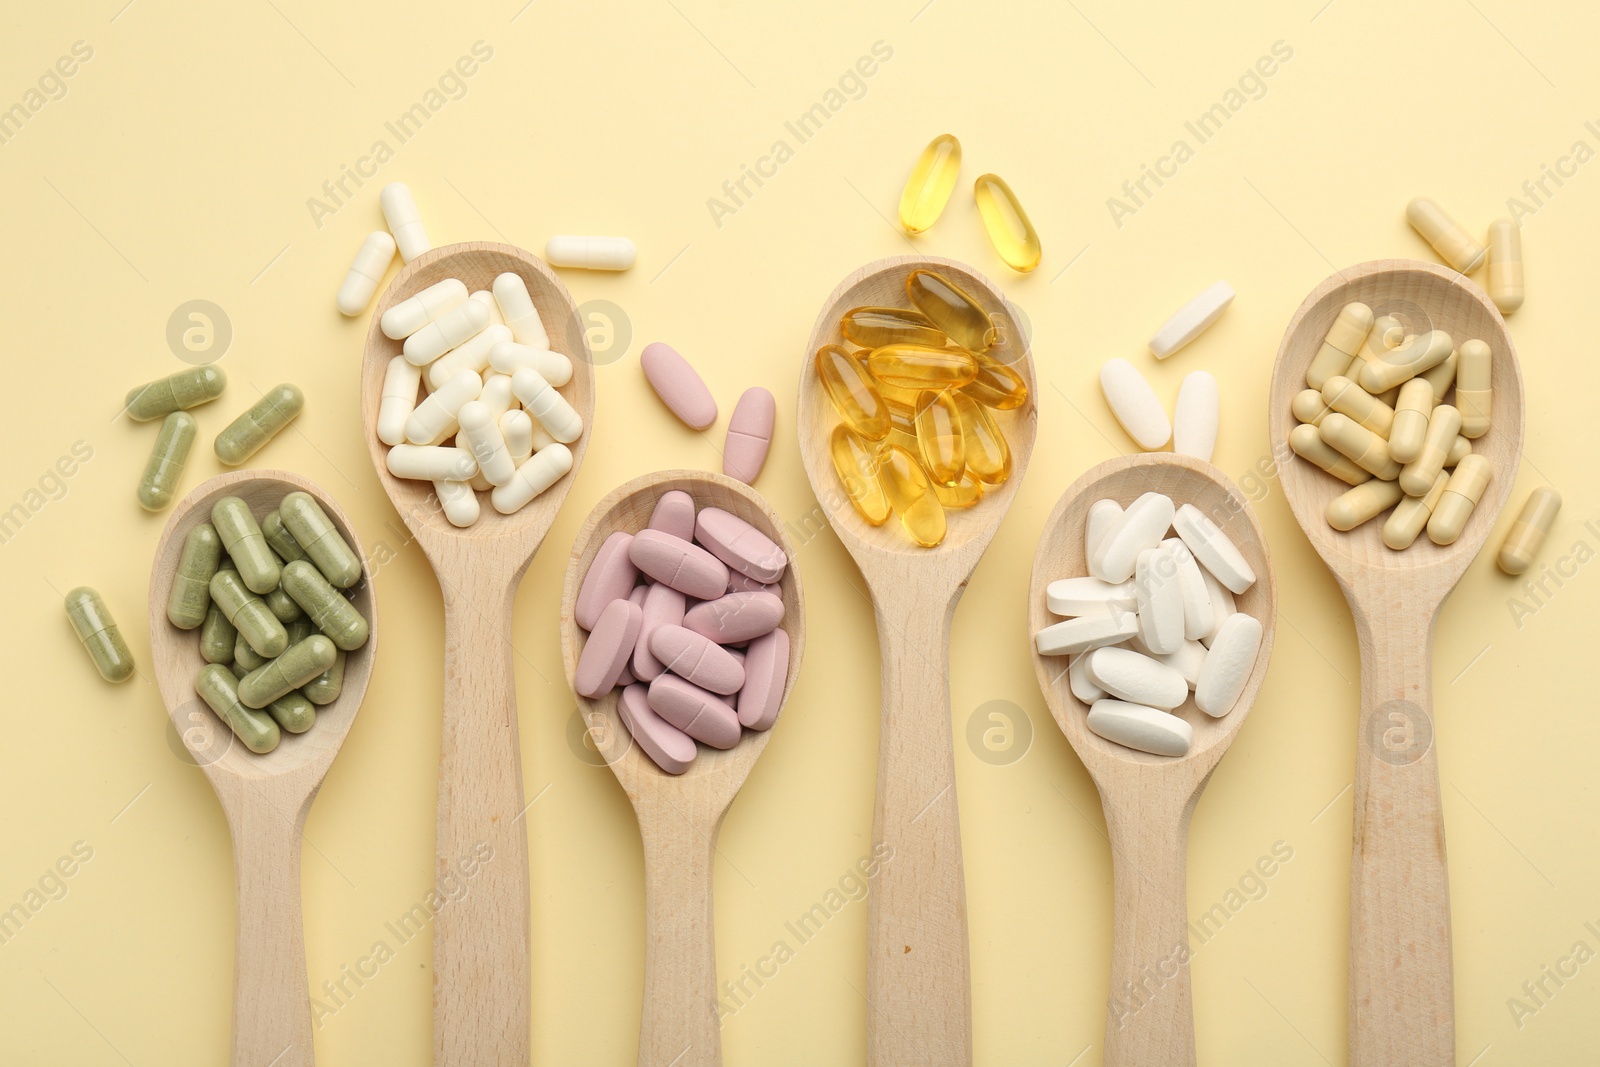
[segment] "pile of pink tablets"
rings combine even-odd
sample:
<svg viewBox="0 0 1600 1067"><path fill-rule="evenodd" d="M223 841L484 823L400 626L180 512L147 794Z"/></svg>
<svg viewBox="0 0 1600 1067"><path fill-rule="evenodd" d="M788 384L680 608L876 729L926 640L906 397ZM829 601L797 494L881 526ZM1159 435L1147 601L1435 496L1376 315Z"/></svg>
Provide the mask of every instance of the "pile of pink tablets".
<svg viewBox="0 0 1600 1067"><path fill-rule="evenodd" d="M788 670L790 638L781 627L786 609L778 585L789 563L783 548L738 516L717 507L698 509L689 493L672 489L658 500L647 528L636 534L616 531L605 540L586 572L574 607L575 621L588 633L574 675L579 695L596 699L621 686L618 715L636 743L664 772L681 775L696 758L696 741L721 750L737 745L744 729L769 730L779 713Z"/></svg>

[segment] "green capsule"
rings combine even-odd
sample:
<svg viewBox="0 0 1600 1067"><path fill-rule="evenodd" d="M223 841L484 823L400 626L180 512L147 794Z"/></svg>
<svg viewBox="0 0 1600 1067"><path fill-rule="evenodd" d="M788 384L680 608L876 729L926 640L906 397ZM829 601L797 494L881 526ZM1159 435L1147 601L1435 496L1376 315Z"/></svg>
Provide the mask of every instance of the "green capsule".
<svg viewBox="0 0 1600 1067"><path fill-rule="evenodd" d="M249 670L242 664L235 660L226 665L228 669L236 680L240 680L248 674Z"/></svg>
<svg viewBox="0 0 1600 1067"><path fill-rule="evenodd" d="M303 733L312 727L316 720L316 707L302 692L293 691L268 704L267 710L283 731L293 734Z"/></svg>
<svg viewBox="0 0 1600 1067"><path fill-rule="evenodd" d="M261 598L253 594L244 584L237 572L231 569L219 569L212 579L210 589L211 598L220 607L227 618L259 655L273 657L282 653L288 644L286 631Z"/></svg>
<svg viewBox="0 0 1600 1067"><path fill-rule="evenodd" d="M241 635L236 638L233 651L232 662L235 667L242 668L244 673L255 670L269 662L269 658L256 653L245 638Z"/></svg>
<svg viewBox="0 0 1600 1067"><path fill-rule="evenodd" d="M273 388L219 433L214 443L215 454L223 463L232 466L240 465L286 427L301 411L304 405L304 395L297 386L285 383Z"/></svg>
<svg viewBox="0 0 1600 1067"><path fill-rule="evenodd" d="M76 587L65 596L65 607L73 628L103 678L110 682L126 681L134 672L134 661L115 621L97 591L89 587Z"/></svg>
<svg viewBox="0 0 1600 1067"><path fill-rule="evenodd" d="M210 664L200 670L195 682L196 692L250 750L257 753L271 752L278 744L281 736L279 728L269 714L250 709L240 702L237 690L238 682L228 669L218 664Z"/></svg>
<svg viewBox="0 0 1600 1067"><path fill-rule="evenodd" d="M265 594L263 599L275 616L282 622L286 624L302 617L303 613L300 608L281 586Z"/></svg>
<svg viewBox="0 0 1600 1067"><path fill-rule="evenodd" d="M341 694L347 657L347 652L339 650L332 665L319 676L301 687L300 691L315 705L325 705L334 701Z"/></svg>
<svg viewBox="0 0 1600 1067"><path fill-rule="evenodd" d="M209 581L219 567L222 549L219 535L211 523L201 523L191 529L185 540L169 596L167 615L173 625L182 630L193 630L205 623L210 606Z"/></svg>
<svg viewBox="0 0 1600 1067"><path fill-rule="evenodd" d="M315 499L305 492L293 492L284 497L280 505L279 514L287 530L309 558L335 588L347 589L361 579L362 564Z"/></svg>
<svg viewBox="0 0 1600 1067"><path fill-rule="evenodd" d="M321 634L315 634L304 641L287 649L280 655L254 670L241 680L238 688L239 698L247 707L262 708L284 695L315 679L332 665L338 651L331 640Z"/></svg>
<svg viewBox="0 0 1600 1067"><path fill-rule="evenodd" d="M283 586L308 615L314 625L341 649L352 651L362 646L370 633L368 624L351 602L333 588L309 560L288 563L283 570Z"/></svg>
<svg viewBox="0 0 1600 1067"><path fill-rule="evenodd" d="M215 399L223 393L226 383L226 375L220 367L209 365L194 368L136 387L127 394L126 409L132 419L139 421L149 421L179 410L187 410Z"/></svg>
<svg viewBox="0 0 1600 1067"><path fill-rule="evenodd" d="M200 649L202 657L208 663L227 664L234 659L238 631L215 602L210 602L200 634Z"/></svg>
<svg viewBox="0 0 1600 1067"><path fill-rule="evenodd" d="M285 624L289 645L297 644L318 631L309 618L302 613L300 617Z"/></svg>
<svg viewBox="0 0 1600 1067"><path fill-rule="evenodd" d="M165 417L139 483L137 497L141 506L150 511L160 511L170 505L180 482L190 449L196 437L198 425L196 419L185 411L175 411Z"/></svg>
<svg viewBox="0 0 1600 1067"><path fill-rule="evenodd" d="M239 497L229 496L218 500L212 508L212 521L244 584L252 593L265 594L280 585L281 565L267 543L248 506Z"/></svg>
<svg viewBox="0 0 1600 1067"><path fill-rule="evenodd" d="M285 525L279 511L275 510L266 515L260 524L263 534L269 545L284 563L308 557Z"/></svg>

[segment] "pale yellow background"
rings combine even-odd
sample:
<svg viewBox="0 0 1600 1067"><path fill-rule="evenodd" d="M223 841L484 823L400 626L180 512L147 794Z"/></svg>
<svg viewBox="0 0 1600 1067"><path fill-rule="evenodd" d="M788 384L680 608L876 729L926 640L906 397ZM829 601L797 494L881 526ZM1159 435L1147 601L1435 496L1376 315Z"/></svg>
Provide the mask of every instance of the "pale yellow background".
<svg viewBox="0 0 1600 1067"><path fill-rule="evenodd" d="M1307 291L1337 267L1372 258L1431 254L1402 221L1406 199L1426 191L1478 231L1580 140L1600 149L1597 15L1586 5L1345 0L1213 5L927 1L739 5L713 0L429 4L103 0L9 9L0 41L0 106L8 107L80 39L94 56L0 151L8 398L0 508L11 507L80 439L94 455L0 550L8 699L0 761L0 909L19 901L80 840L94 856L0 951L0 1061L9 1064L217 1064L226 1058L235 917L227 829L206 781L180 760L148 668L147 561L166 517L140 512L132 493L155 428L115 417L129 385L182 368L165 343L166 318L184 300L209 298L232 318L229 394L207 409L184 491L220 470L208 442L261 388L295 380L310 398L301 421L254 460L308 475L340 499L366 542L400 552L377 578L383 645L366 705L308 821L303 872L309 980L314 988L357 962L429 888L441 675L441 602L432 574L379 490L358 425L357 368L366 322L339 318L332 297L363 234L379 225L378 182L409 182L435 241L500 238L538 251L554 232L629 234L641 253L628 274L565 273L576 299L613 301L632 326L626 354L598 370L594 447L517 600L518 690L532 838L535 1062L621 1066L635 1057L643 936L640 845L626 800L608 771L578 758L555 629L559 588L573 534L594 502L622 480L664 466L716 466L727 410L746 386L765 385L779 397L780 434L758 488L793 522L815 507L791 433L804 342L823 299L860 263L914 248L965 260L998 280L1031 319L1040 386L1039 440L1025 484L957 614L950 674L971 925L976 1061L989 1066L1099 1063L1109 955L1109 855L1094 787L1044 711L1029 655L1023 610L1035 538L1061 490L1089 465L1129 449L1093 384L1104 358L1130 357L1169 401L1185 372L1205 367L1221 379L1226 414L1216 462L1242 481L1266 460L1266 379L1284 324ZM1589 963L1518 1029L1506 1001L1583 941L1600 951L1595 767L1600 741L1591 684L1600 571L1569 560L1566 584L1518 625L1509 606L1519 592L1483 553L1438 624L1435 678L1455 936L1459 1063L1590 1063L1600 1045L1600 963ZM1194 989L1200 1060L1215 1064L1339 1064L1345 1056L1347 885L1358 666L1348 610L1267 475L1253 486L1278 566L1280 621L1273 665L1250 721L1198 807L1190 847L1189 914L1210 910L1281 840L1294 857L1195 954ZM850 903L803 947L783 926L822 899L869 849L877 724L877 642L859 574L830 532L800 553L810 612L805 669L775 738L724 827L716 884L718 973L730 980L788 939L796 955L724 1025L729 1065L863 1063L865 903ZM1530 298L1514 320L1531 416L1513 506L1547 483L1567 499L1541 566L1600 546L1600 498L1592 451L1600 164L1586 164L1525 221ZM316 1033L322 1063L417 1065L430 1059L430 954L426 938L409 944ZM317 227L305 204L480 39L494 55L350 203ZM1294 56L1146 205L1116 227L1105 201L1161 154L1279 40ZM913 243L889 224L909 165L928 138L948 130L965 148L961 185L939 225ZM703 438L677 425L646 390L636 356L649 340L669 340L701 368L725 420ZM1027 277L1006 270L984 239L969 188L988 169L1009 178L1044 237L1044 264ZM121 688L97 679L63 618L59 594L81 582L103 591L143 669ZM1169 312L1220 276L1240 294L1222 321L1192 348L1158 366L1142 345ZM894 54L808 144L784 130L880 40ZM989 701L1010 701L1022 758L986 763L966 743L967 720ZM782 137L795 155L719 228L706 202Z"/></svg>

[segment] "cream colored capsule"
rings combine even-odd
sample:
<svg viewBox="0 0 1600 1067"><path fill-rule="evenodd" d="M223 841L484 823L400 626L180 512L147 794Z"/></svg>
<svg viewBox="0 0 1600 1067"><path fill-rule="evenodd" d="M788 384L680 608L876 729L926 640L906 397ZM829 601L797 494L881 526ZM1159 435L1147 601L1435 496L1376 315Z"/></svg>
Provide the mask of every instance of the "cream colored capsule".
<svg viewBox="0 0 1600 1067"><path fill-rule="evenodd" d="M1465 438L1473 439L1483 436L1490 428L1492 354L1488 344L1475 338L1460 345L1456 381L1455 405L1461 413L1462 424L1460 432Z"/></svg>
<svg viewBox="0 0 1600 1067"><path fill-rule="evenodd" d="M1507 534L1498 555L1497 564L1507 574L1520 575L1530 567L1561 507L1562 501L1558 492L1542 486L1530 495Z"/></svg>
<svg viewBox="0 0 1600 1067"><path fill-rule="evenodd" d="M511 330L505 325L491 323L483 330L447 352L426 366L426 377L431 389L436 389L464 368L484 376L489 366L489 352L499 343L509 341L511 337Z"/></svg>
<svg viewBox="0 0 1600 1067"><path fill-rule="evenodd" d="M418 366L424 366L484 331L489 325L489 311L482 303L469 299L445 312L405 339L402 350L409 361Z"/></svg>
<svg viewBox="0 0 1600 1067"><path fill-rule="evenodd" d="M1339 412L1331 412L1317 429L1323 441L1378 479L1393 480L1400 474L1401 466L1390 457L1386 440Z"/></svg>
<svg viewBox="0 0 1600 1067"><path fill-rule="evenodd" d="M1430 539L1440 546L1452 544L1460 535L1473 510L1481 498L1492 477L1492 466L1486 458L1474 454L1465 458L1452 473L1441 497L1429 518L1427 529Z"/></svg>
<svg viewBox="0 0 1600 1067"><path fill-rule="evenodd" d="M1424 496L1405 496L1395 506L1382 531L1384 545L1393 550L1404 550L1414 542L1425 526L1443 494L1450 476L1441 470L1432 489Z"/></svg>
<svg viewBox="0 0 1600 1067"><path fill-rule="evenodd" d="M341 314L351 317L360 314L369 304L396 251L395 241L388 232L379 230L369 234L359 249L337 294L336 305Z"/></svg>
<svg viewBox="0 0 1600 1067"><path fill-rule="evenodd" d="M1382 480L1373 480L1350 489L1329 502L1326 509L1326 520L1335 530L1348 531L1368 521L1399 502L1404 494L1396 482Z"/></svg>
<svg viewBox="0 0 1600 1067"><path fill-rule="evenodd" d="M1319 425L1323 417L1331 410L1319 390L1308 388L1297 393L1291 404L1291 410L1297 420L1301 423L1315 426Z"/></svg>
<svg viewBox="0 0 1600 1067"><path fill-rule="evenodd" d="M1309 424L1302 424L1291 431L1289 439L1290 447L1297 455L1349 485L1359 485L1371 479L1372 475L1335 450L1322 439L1317 427Z"/></svg>
<svg viewBox="0 0 1600 1067"><path fill-rule="evenodd" d="M1513 220L1502 218L1490 224L1488 232L1488 261L1487 292L1502 314L1508 316L1518 309L1524 301L1524 271L1519 227Z"/></svg>
<svg viewBox="0 0 1600 1067"><path fill-rule="evenodd" d="M496 510L503 514L512 514L553 485L573 467L573 455L564 444L554 443L537 452L519 467L510 483L492 490L491 501Z"/></svg>
<svg viewBox="0 0 1600 1067"><path fill-rule="evenodd" d="M1422 447L1417 457L1402 468L1398 480L1403 490L1410 496L1425 496L1431 489L1438 474L1446 465L1452 444L1458 437L1460 422L1459 410L1450 405L1439 405L1431 412Z"/></svg>
<svg viewBox="0 0 1600 1067"><path fill-rule="evenodd" d="M469 292L459 279L447 278L392 306L381 316L380 326L385 336L395 340L401 340L418 331L439 316L469 299Z"/></svg>
<svg viewBox="0 0 1600 1067"><path fill-rule="evenodd" d="M1395 416L1395 410L1387 404L1363 390L1358 384L1340 374L1326 380L1322 389L1322 397L1332 410L1345 415L1372 432L1387 439Z"/></svg>
<svg viewBox="0 0 1600 1067"><path fill-rule="evenodd" d="M1485 255L1485 248L1430 198L1416 197L1407 205L1407 220L1447 263L1461 273L1470 273L1482 263Z"/></svg>
<svg viewBox="0 0 1600 1067"><path fill-rule="evenodd" d="M483 383L479 375L469 370L462 370L437 390L429 394L413 411L406 422L406 441L419 445L437 445L457 430L456 416L462 405L479 397Z"/></svg>
<svg viewBox="0 0 1600 1067"><path fill-rule="evenodd" d="M500 416L499 427L514 466L520 466L534 453L534 423L531 416L521 409L517 408L505 412Z"/></svg>
<svg viewBox="0 0 1600 1067"><path fill-rule="evenodd" d="M1356 378L1361 365L1381 358L1383 354L1401 344L1405 336L1404 326L1396 316L1384 315L1376 318L1356 355L1360 363L1352 362L1350 371L1345 372L1347 377Z"/></svg>
<svg viewBox="0 0 1600 1067"><path fill-rule="evenodd" d="M1471 443L1468 439L1458 433L1447 453L1444 467L1451 468L1457 466L1463 459L1473 451Z"/></svg>
<svg viewBox="0 0 1600 1067"><path fill-rule="evenodd" d="M402 183L392 182L384 187L380 194L380 206L390 231L393 235L403 260L407 263L432 248L413 197L408 187Z"/></svg>
<svg viewBox="0 0 1600 1067"><path fill-rule="evenodd" d="M1347 370L1366 339L1373 324L1373 313L1368 305L1358 302L1353 302L1344 306L1327 333L1323 344L1307 368L1306 381L1311 388L1320 389L1326 380Z"/></svg>
<svg viewBox="0 0 1600 1067"><path fill-rule="evenodd" d="M1448 359L1455 346L1449 334L1441 330L1433 330L1419 336L1386 353L1381 359L1363 365L1359 377L1360 386L1372 395L1379 395L1429 370Z"/></svg>
<svg viewBox="0 0 1600 1067"><path fill-rule="evenodd" d="M538 349L548 349L550 341L542 321L522 278L512 271L497 275L492 284L493 295L497 305L516 342Z"/></svg>
<svg viewBox="0 0 1600 1067"><path fill-rule="evenodd" d="M477 496L468 483L459 481L435 481L433 485L442 510L450 524L459 527L471 526L479 516L481 509Z"/></svg>
<svg viewBox="0 0 1600 1067"><path fill-rule="evenodd" d="M391 358L386 369L377 424L377 435L384 444L393 446L404 443L406 424L416 405L422 371L400 354Z"/></svg>
<svg viewBox="0 0 1600 1067"><path fill-rule="evenodd" d="M1401 387L1388 438L1390 455L1397 462L1404 464L1414 461L1421 452L1434 402L1432 387L1424 380L1416 377Z"/></svg>
<svg viewBox="0 0 1600 1067"><path fill-rule="evenodd" d="M1448 357L1433 368L1416 376L1428 382L1432 389L1434 405L1444 403L1444 399L1456 379L1459 359L1458 352L1452 351Z"/></svg>

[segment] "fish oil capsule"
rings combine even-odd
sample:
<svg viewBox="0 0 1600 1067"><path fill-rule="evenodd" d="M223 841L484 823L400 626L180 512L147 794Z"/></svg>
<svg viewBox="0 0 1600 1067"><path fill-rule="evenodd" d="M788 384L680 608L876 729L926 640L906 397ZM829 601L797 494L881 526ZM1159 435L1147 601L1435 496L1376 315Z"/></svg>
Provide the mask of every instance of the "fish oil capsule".
<svg viewBox="0 0 1600 1067"><path fill-rule="evenodd" d="M919 345L893 344L873 350L866 363L872 377L878 381L902 388L938 390L962 386L974 380L977 374L977 362L972 353L960 349L948 348L938 349Z"/></svg>
<svg viewBox="0 0 1600 1067"><path fill-rule="evenodd" d="M953 488L932 483L933 490L941 505L947 510L959 510L975 506L982 498L984 491L984 484L969 471L964 472L959 482Z"/></svg>
<svg viewBox="0 0 1600 1067"><path fill-rule="evenodd" d="M956 344L972 352L987 351L998 339L998 332L990 315L969 294L939 273L927 270L915 270L908 275L905 285L908 296L914 306L921 311Z"/></svg>
<svg viewBox="0 0 1600 1067"><path fill-rule="evenodd" d="M227 668L219 664L207 664L196 676L195 691L250 751L261 755L276 748L281 738L280 728L269 713L250 709L239 700L236 679Z"/></svg>
<svg viewBox="0 0 1600 1067"><path fill-rule="evenodd" d="M490 485L504 485L512 479L516 468L494 415L480 401L471 401L462 407L458 417L460 424L460 435L468 449L473 453L480 472Z"/></svg>
<svg viewBox="0 0 1600 1067"><path fill-rule="evenodd" d="M185 539L168 599L167 615L172 624L180 630L195 630L205 622L210 606L209 582L218 568L222 551L222 543L214 525L201 522L191 529Z"/></svg>
<svg viewBox="0 0 1600 1067"><path fill-rule="evenodd" d="M966 468L965 451L962 432L953 397L951 393L930 391L921 394L913 416L922 467L933 484L948 487L958 484Z"/></svg>
<svg viewBox="0 0 1600 1067"><path fill-rule="evenodd" d="M834 408L850 429L867 440L881 440L890 432L887 409L875 383L862 361L838 345L826 345L818 350L815 357L817 374Z"/></svg>
<svg viewBox="0 0 1600 1067"><path fill-rule="evenodd" d="M333 702L341 694L348 653L336 649L333 663L320 675L300 687L300 693L313 705L322 706Z"/></svg>
<svg viewBox="0 0 1600 1067"><path fill-rule="evenodd" d="M236 570L225 568L217 571L212 578L209 591L213 602L219 606L231 624L259 655L270 658L281 653L287 645L287 634L282 623L273 614L262 599L250 591ZM302 560L289 566L311 566Z"/></svg>
<svg viewBox="0 0 1600 1067"><path fill-rule="evenodd" d="M1492 466L1486 458L1478 455L1468 455L1451 474L1445 488L1428 521L1427 532L1433 542L1442 546L1454 543L1459 537L1467 521L1483 494L1492 477Z"/></svg>
<svg viewBox="0 0 1600 1067"><path fill-rule="evenodd" d="M1042 255L1042 247L1037 232L1010 186L1004 179L993 173L987 173L977 179L974 188L975 198L988 236L994 248L1006 264L1018 272L1030 272L1038 266Z"/></svg>
<svg viewBox="0 0 1600 1067"><path fill-rule="evenodd" d="M200 649L202 658L209 663L229 663L234 657L234 651L238 636L236 628L230 623L220 607L212 601L208 608L200 632ZM209 601L209 588L207 594Z"/></svg>
<svg viewBox="0 0 1600 1067"><path fill-rule="evenodd" d="M599 270L623 271L631 267L636 259L636 249L633 241L625 237L601 236L555 235L547 240L545 259L553 266Z"/></svg>
<svg viewBox="0 0 1600 1067"><path fill-rule="evenodd" d="M998 410L1013 410L1025 404L1029 395L1026 383L1014 369L988 355L974 352L978 367L977 374L973 380L960 388L963 393L980 404Z"/></svg>
<svg viewBox="0 0 1600 1067"><path fill-rule="evenodd" d="M214 442L214 451L220 461L229 466L241 464L265 445L302 412L305 395L294 384L284 383L272 388L253 405L220 432Z"/></svg>
<svg viewBox="0 0 1600 1067"><path fill-rule="evenodd" d="M1451 267L1464 274L1474 271L1483 261L1486 250L1462 227L1430 198L1416 197L1408 205L1406 211L1408 222Z"/></svg>
<svg viewBox="0 0 1600 1067"><path fill-rule="evenodd" d="M1326 520L1335 530L1348 531L1368 521L1399 502L1404 494L1396 481L1372 480L1348 490L1328 502L1326 510Z"/></svg>
<svg viewBox="0 0 1600 1067"><path fill-rule="evenodd" d="M336 589L351 588L362 576L362 564L317 501L304 491L289 492L283 499L278 512L282 522L306 555Z"/></svg>
<svg viewBox="0 0 1600 1067"><path fill-rule="evenodd" d="M1373 323L1373 314L1368 304L1353 302L1343 307L1331 326L1320 349L1307 368L1306 381L1311 388L1320 389L1328 379L1347 370L1369 334Z"/></svg>
<svg viewBox="0 0 1600 1067"><path fill-rule="evenodd" d="M337 294L336 305L341 314L355 317L367 308L396 252L396 242L390 234L382 230L369 233L359 249Z"/></svg>
<svg viewBox="0 0 1600 1067"><path fill-rule="evenodd" d="M489 325L489 311L483 304L469 298L439 316L405 339L402 350L408 360L418 366L426 365L485 330Z"/></svg>
<svg viewBox="0 0 1600 1067"><path fill-rule="evenodd" d="M391 446L404 443L406 422L416 407L422 369L412 364L401 354L391 358L386 368L377 423L377 435L380 441Z"/></svg>
<svg viewBox="0 0 1600 1067"><path fill-rule="evenodd" d="M1289 446L1297 455L1349 485L1359 485L1371 479L1372 475L1335 450L1323 440L1317 427L1309 424L1302 424L1290 432Z"/></svg>
<svg viewBox="0 0 1600 1067"><path fill-rule="evenodd" d="M900 517L903 528L915 543L924 547L935 547L943 541L947 530L944 511L931 489L928 480L914 456L900 447L888 446L879 469L879 480L893 509Z"/></svg>
<svg viewBox="0 0 1600 1067"><path fill-rule="evenodd" d="M1008 479L1012 469L1012 458L1005 438L987 409L963 395L958 394L953 397L961 433L967 470L980 481L992 486L1003 483Z"/></svg>
<svg viewBox="0 0 1600 1067"><path fill-rule="evenodd" d="M1435 367L1449 358L1454 350L1454 343L1449 334L1441 330L1433 330L1419 336L1386 353L1381 359L1363 365L1359 375L1359 385L1369 393L1377 395L1397 386Z"/></svg>
<svg viewBox="0 0 1600 1067"><path fill-rule="evenodd" d="M943 347L948 343L944 333L919 311L899 307L861 306L847 311L840 321L841 332L848 341L864 348L870 349L896 343L918 344L930 347Z"/></svg>
<svg viewBox="0 0 1600 1067"><path fill-rule="evenodd" d="M406 441L420 445L435 445L453 434L457 427L457 414L464 404L478 397L482 390L482 378L472 370L462 370L417 405L406 422Z"/></svg>
<svg viewBox="0 0 1600 1067"><path fill-rule="evenodd" d="M1563 503L1558 492L1542 486L1530 495L1507 534L1497 557L1498 566L1507 574L1520 575L1529 569Z"/></svg>
<svg viewBox="0 0 1600 1067"><path fill-rule="evenodd" d="M1481 340L1474 339L1463 342L1458 353L1459 360L1456 375L1455 405L1461 414L1461 435L1469 439L1475 439L1484 435L1490 427L1492 354L1488 345Z"/></svg>
<svg viewBox="0 0 1600 1067"><path fill-rule="evenodd" d="M878 477L878 472L883 460L883 446L871 443L842 424L834 427L829 440L830 455L837 478L856 511L869 525L880 526L888 519L891 509L889 499Z"/></svg>
<svg viewBox="0 0 1600 1067"><path fill-rule="evenodd" d="M1461 420L1459 411L1451 405L1438 405L1431 412L1422 448L1417 458L1403 467L1398 479L1404 491L1410 496L1423 496L1429 492L1438 474L1445 466L1453 442L1457 439Z"/></svg>
<svg viewBox="0 0 1600 1067"><path fill-rule="evenodd" d="M884 401L888 410L890 430L885 442L904 448L915 456L920 454L920 447L917 442L913 406L923 395L919 392L912 394L911 404L902 404L892 401Z"/></svg>
<svg viewBox="0 0 1600 1067"><path fill-rule="evenodd" d="M412 194L404 183L390 182L380 192L380 205L387 224L404 262L409 263L433 247L428 237Z"/></svg>
<svg viewBox="0 0 1600 1067"><path fill-rule="evenodd" d="M244 584L252 593L263 594L279 585L280 567L278 559L268 545L248 506L239 497L229 496L220 499L213 505L211 519L223 546Z"/></svg>
<svg viewBox="0 0 1600 1067"><path fill-rule="evenodd" d="M283 586L306 613L313 625L341 649L352 652L367 641L369 625L352 603L330 585L327 580L309 561L294 561L284 567Z"/></svg>
<svg viewBox="0 0 1600 1067"><path fill-rule="evenodd" d="M1434 405L1444 402L1444 398L1456 379L1459 357L1458 352L1452 351L1448 357L1433 368L1416 376L1428 382L1432 388Z"/></svg>
<svg viewBox="0 0 1600 1067"><path fill-rule="evenodd" d="M64 600L65 609L74 630L102 678L109 682L118 683L126 680L134 673L134 661L115 621L98 592L92 588L84 586L69 590Z"/></svg>
<svg viewBox="0 0 1600 1067"><path fill-rule="evenodd" d="M338 651L333 642L323 634L315 634L286 649L282 654L252 671L239 681L237 691L240 701L248 707L259 709L318 677L332 666Z"/></svg>
<svg viewBox="0 0 1600 1067"><path fill-rule="evenodd" d="M571 379L573 371L571 360L565 355L545 349L534 348L515 342L502 342L493 346L489 352L489 366L501 374L508 376L525 367L536 371L552 385L559 388L567 384Z"/></svg>
<svg viewBox="0 0 1600 1067"><path fill-rule="evenodd" d="M276 555L284 562L306 558L305 552L285 526L278 510L271 511L262 519L260 524L263 536Z"/></svg>
<svg viewBox="0 0 1600 1067"><path fill-rule="evenodd" d="M517 371L512 377L512 390L527 412L559 443L570 444L582 435L583 423L581 415L536 371L524 368Z"/></svg>
<svg viewBox="0 0 1600 1067"><path fill-rule="evenodd" d="M1488 261L1487 292L1503 315L1509 316L1524 303L1524 274L1519 225L1512 220L1502 218L1491 223L1488 232Z"/></svg>
<svg viewBox="0 0 1600 1067"><path fill-rule="evenodd" d="M899 205L899 217L902 228L910 235L926 231L941 215L953 190L960 166L962 153L959 141L953 135L943 134L930 141L917 160L903 190Z"/></svg>
<svg viewBox="0 0 1600 1067"><path fill-rule="evenodd" d="M1425 379L1415 378L1401 386L1389 436L1389 453L1395 461L1403 464L1412 462L1420 455L1434 403L1432 387Z"/></svg>
<svg viewBox="0 0 1600 1067"><path fill-rule="evenodd" d="M548 335L524 280L515 272L506 272L497 276L492 283L492 295L516 343L537 349L549 349Z"/></svg>
<svg viewBox="0 0 1600 1067"><path fill-rule="evenodd" d="M1425 496L1403 496L1396 504L1382 530L1382 537L1385 545L1392 550L1404 550L1414 542L1425 526L1443 494L1450 476L1441 470L1434 485Z"/></svg>
<svg viewBox="0 0 1600 1067"><path fill-rule="evenodd" d="M1322 396L1332 410L1345 415L1379 436L1387 439L1396 412L1387 404L1363 390L1354 382L1338 374L1325 382L1322 389Z"/></svg>
<svg viewBox="0 0 1600 1067"><path fill-rule="evenodd" d="M1291 410L1296 419L1303 424L1318 426L1323 418L1331 409L1324 399L1321 391L1309 388L1298 392L1291 403Z"/></svg>
<svg viewBox="0 0 1600 1067"><path fill-rule="evenodd" d="M469 293L464 283L457 279L448 278L426 288L414 295L393 305L380 317L380 328L385 336L393 340L402 340L417 332L436 318L468 300Z"/></svg>
<svg viewBox="0 0 1600 1067"><path fill-rule="evenodd" d="M136 421L150 421L178 410L187 410L215 399L223 393L226 383L226 373L214 364L190 369L134 388L126 395L125 408L130 417Z"/></svg>
<svg viewBox="0 0 1600 1067"><path fill-rule="evenodd" d="M185 411L176 411L169 414L163 422L139 483L137 497L141 506L150 511L161 511L171 503L180 482L189 452L197 434L197 420Z"/></svg>
<svg viewBox="0 0 1600 1067"><path fill-rule="evenodd" d="M491 502L497 511L503 514L512 514L556 483L573 467L573 455L565 444L553 443L536 451L531 458L519 466L513 480L505 486L496 487L491 494Z"/></svg>
<svg viewBox="0 0 1600 1067"><path fill-rule="evenodd" d="M490 366L490 352L501 343L510 343L512 335L510 329L505 325L491 323L481 331L447 352L426 366L425 376L431 388L437 388L461 369L469 369L483 376Z"/></svg>
<svg viewBox="0 0 1600 1067"><path fill-rule="evenodd" d="M1400 474L1401 466L1389 456L1387 441L1341 413L1333 412L1324 419L1318 430L1323 441L1378 479L1393 480Z"/></svg>

